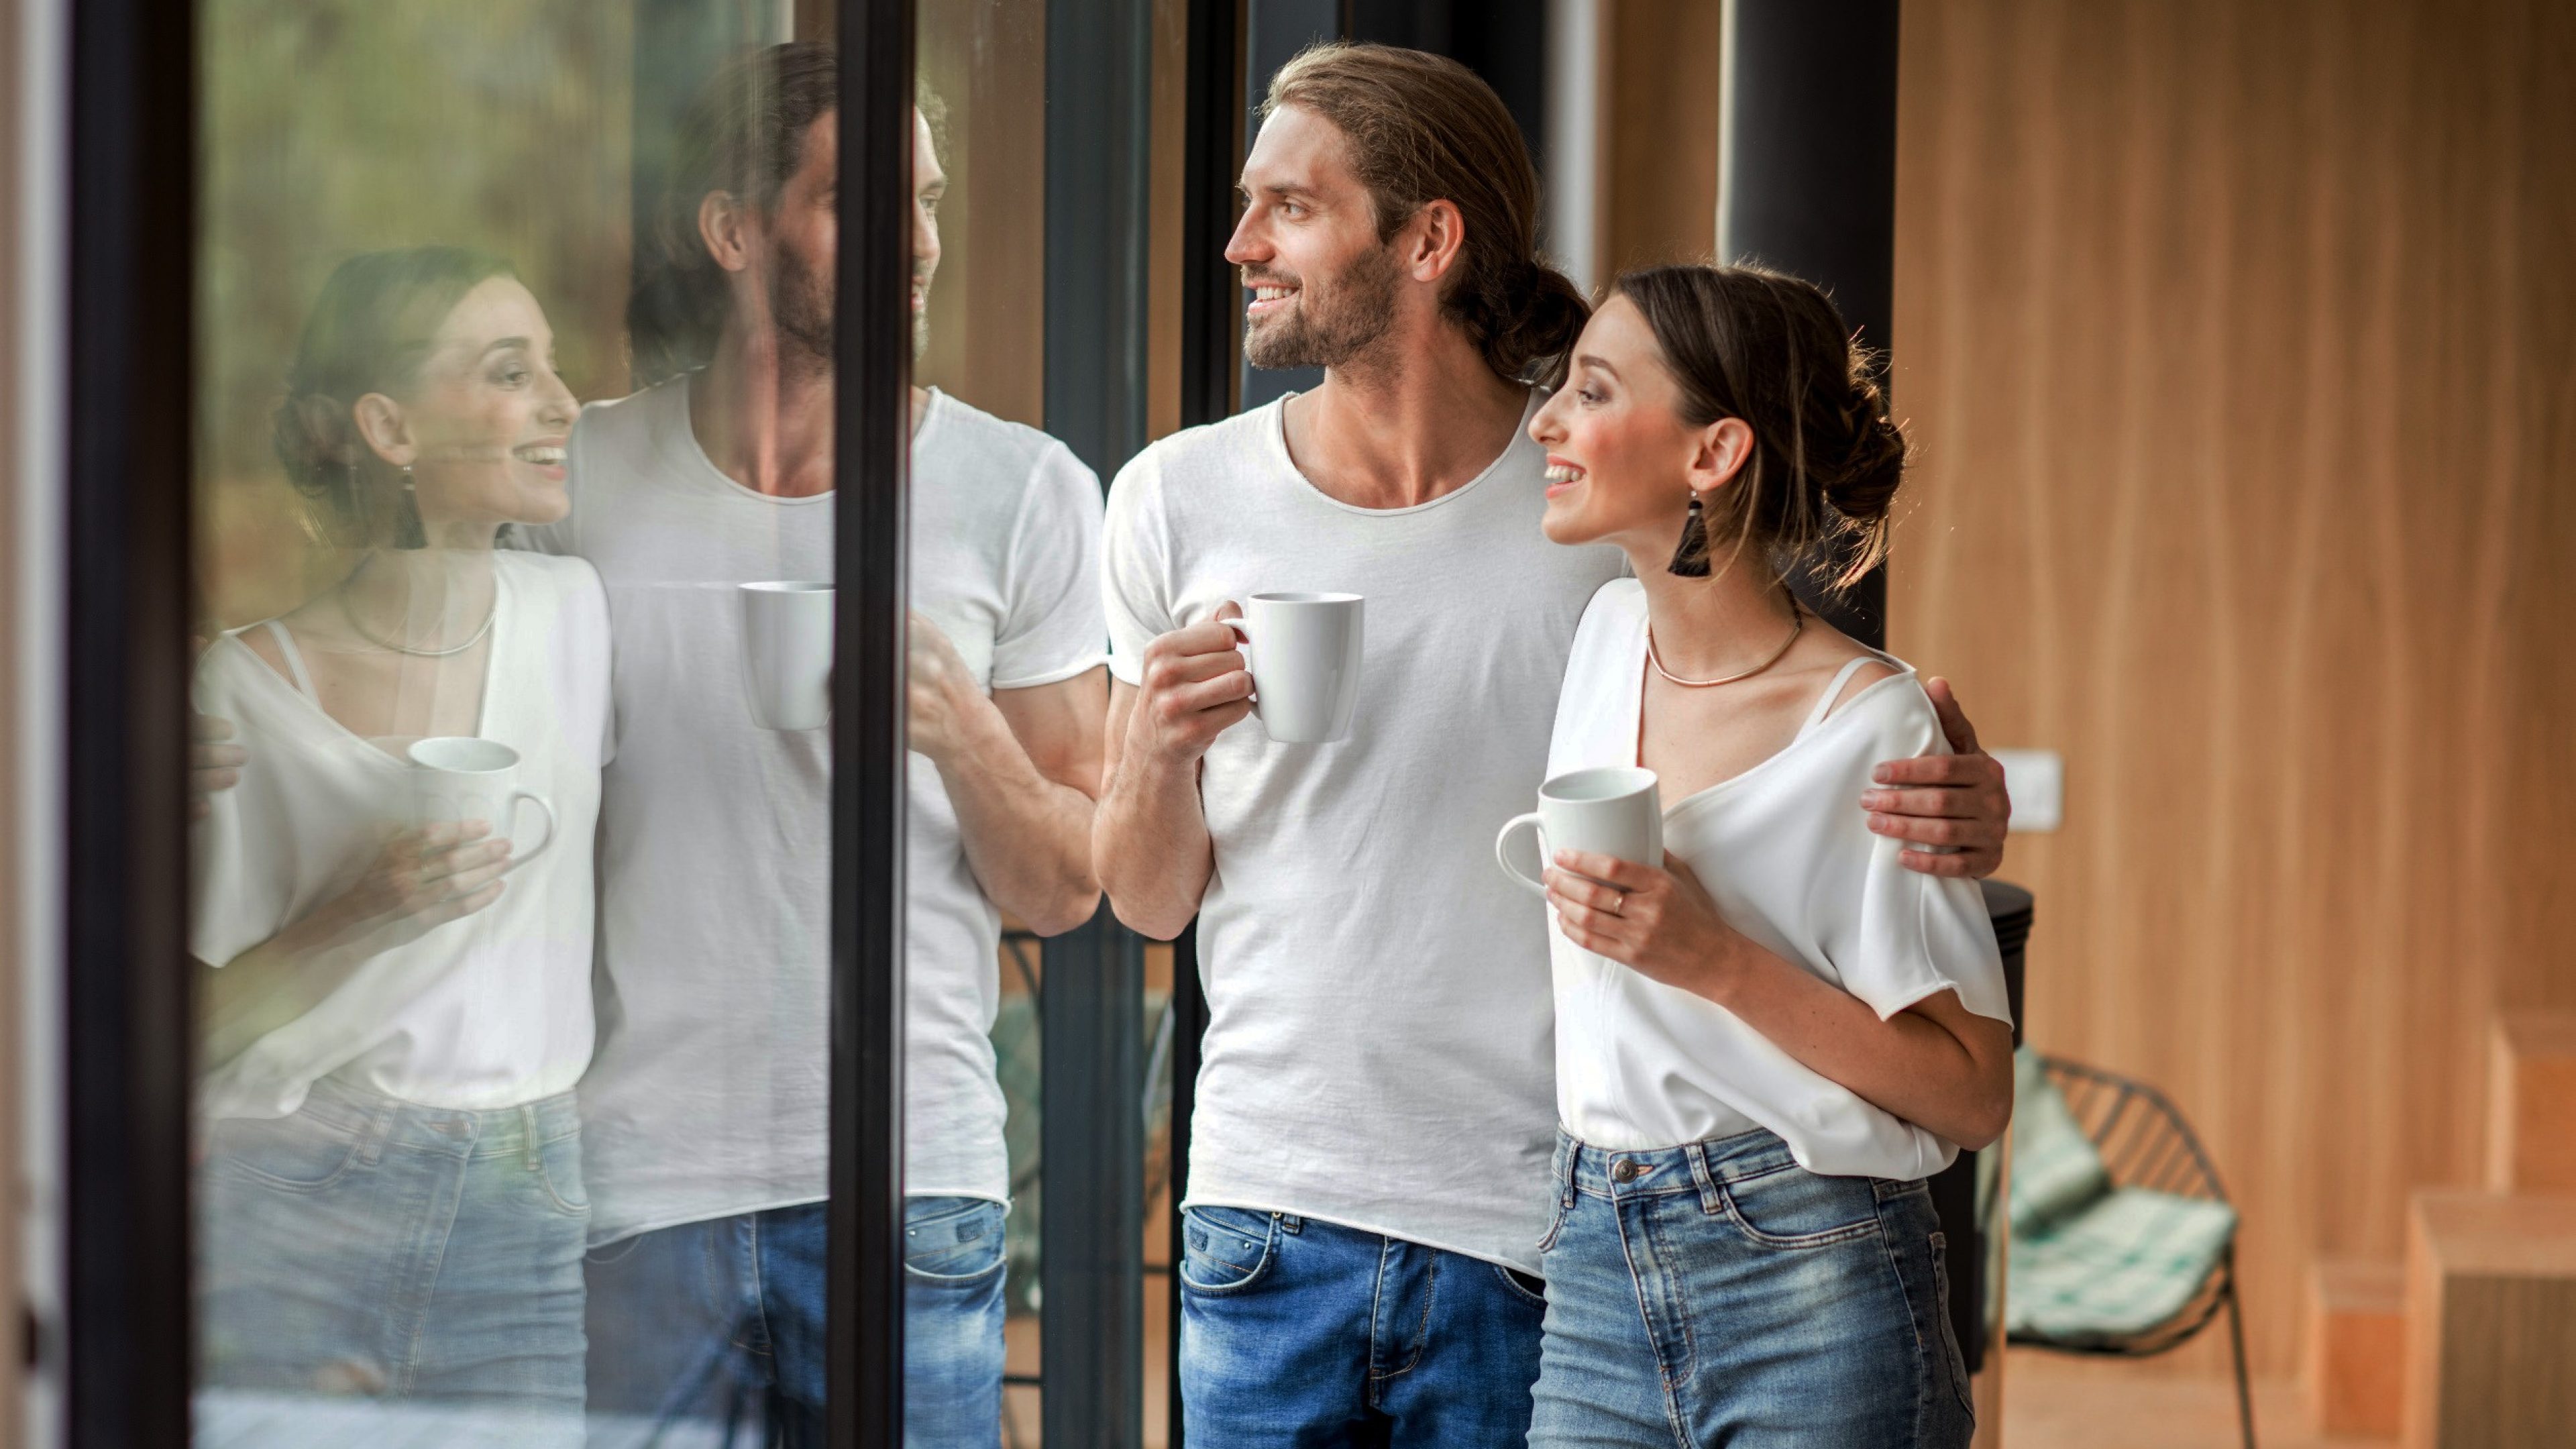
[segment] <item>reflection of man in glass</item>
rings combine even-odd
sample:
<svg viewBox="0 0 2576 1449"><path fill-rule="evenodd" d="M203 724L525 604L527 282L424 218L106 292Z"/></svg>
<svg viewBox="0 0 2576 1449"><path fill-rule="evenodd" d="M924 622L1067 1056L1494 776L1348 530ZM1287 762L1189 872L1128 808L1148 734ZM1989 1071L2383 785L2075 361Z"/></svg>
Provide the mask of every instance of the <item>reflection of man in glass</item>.
<svg viewBox="0 0 2576 1449"><path fill-rule="evenodd" d="M752 722L741 687L736 585L751 580L832 578L835 61L829 47L803 42L748 55L715 80L685 123L669 198L654 234L641 239L633 321L639 361L694 369L585 414L571 442L574 507L537 545L589 558L607 583L616 640L617 763L604 782L601 843L600 1049L583 1086L593 1210L591 1399L593 1411L714 1417L758 1394L785 1443L821 1442L828 1086L829 756L825 731L764 731ZM1005 1156L991 1045L1000 911L1048 933L1086 920L1097 898L1087 851L1106 687L1095 555L1101 506L1096 480L1058 443L938 393L913 394L912 660L906 1095L908 1441L989 1446L999 1441ZM924 124L916 148L916 313L938 258L939 172Z"/></svg>

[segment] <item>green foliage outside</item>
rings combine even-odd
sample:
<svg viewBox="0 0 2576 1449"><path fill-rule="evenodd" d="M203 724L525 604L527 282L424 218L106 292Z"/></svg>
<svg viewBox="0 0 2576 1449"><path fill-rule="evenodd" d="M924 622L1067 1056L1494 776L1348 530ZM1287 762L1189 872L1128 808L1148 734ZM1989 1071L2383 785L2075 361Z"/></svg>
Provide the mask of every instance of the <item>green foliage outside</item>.
<svg viewBox="0 0 2576 1449"><path fill-rule="evenodd" d="M295 605L330 566L300 533L300 515L269 450L269 420L310 302L335 264L357 252L438 241L473 246L512 259L550 316L565 378L584 401L626 391L623 316L628 284L635 75L634 7L586 0L476 0L470 4L369 3L365 0L212 0L201 9L200 257L197 428L203 605L211 621L233 626Z"/></svg>

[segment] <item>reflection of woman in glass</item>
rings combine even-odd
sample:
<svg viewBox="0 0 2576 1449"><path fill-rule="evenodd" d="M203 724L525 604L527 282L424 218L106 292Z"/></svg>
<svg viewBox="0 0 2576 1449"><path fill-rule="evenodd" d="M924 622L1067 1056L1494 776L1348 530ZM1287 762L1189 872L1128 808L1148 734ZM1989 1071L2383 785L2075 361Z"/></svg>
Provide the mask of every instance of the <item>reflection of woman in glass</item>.
<svg viewBox="0 0 2576 1449"><path fill-rule="evenodd" d="M573 1088L591 1053L592 837L608 733L608 636L603 590L588 563L493 547L502 527L551 521L566 512L564 450L577 405L555 373L545 315L504 263L451 247L360 255L334 272L309 319L274 427L279 456L326 541L357 552L344 579L287 616L229 634L205 654L196 679L197 708L232 721L251 763L194 828L192 943L203 974L203 1327L206 1380L225 1389L428 1398L578 1412L582 1402L585 1204ZM465 811L430 809L410 747L428 737L480 737L445 749L515 766L515 783L551 807Z"/></svg>

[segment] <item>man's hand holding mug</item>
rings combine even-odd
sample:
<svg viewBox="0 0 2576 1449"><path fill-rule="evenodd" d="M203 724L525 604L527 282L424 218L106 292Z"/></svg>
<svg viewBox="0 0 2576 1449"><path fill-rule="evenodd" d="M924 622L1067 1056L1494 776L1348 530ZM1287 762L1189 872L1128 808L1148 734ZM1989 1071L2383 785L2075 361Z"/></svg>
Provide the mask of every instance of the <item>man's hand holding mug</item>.
<svg viewBox="0 0 2576 1449"><path fill-rule="evenodd" d="M1175 763L1201 758L1219 734L1250 715L1253 681L1235 632L1224 620L1240 617L1241 609L1229 601L1211 619L1160 635L1147 645L1136 707L1130 715L1127 748L1130 753L1150 753Z"/></svg>

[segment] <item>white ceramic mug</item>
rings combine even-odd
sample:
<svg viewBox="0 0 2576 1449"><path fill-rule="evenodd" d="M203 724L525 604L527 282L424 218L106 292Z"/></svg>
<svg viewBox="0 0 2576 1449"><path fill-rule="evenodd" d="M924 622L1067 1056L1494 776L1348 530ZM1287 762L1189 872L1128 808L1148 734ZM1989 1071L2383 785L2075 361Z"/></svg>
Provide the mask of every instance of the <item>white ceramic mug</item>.
<svg viewBox="0 0 2576 1449"><path fill-rule="evenodd" d="M1363 597L1355 594L1285 592L1253 594L1245 602L1245 617L1224 621L1240 637L1254 684L1254 713L1271 739L1285 743L1326 743L1348 738L1356 711L1363 657Z"/></svg>
<svg viewBox="0 0 2576 1449"><path fill-rule="evenodd" d="M1525 828L1535 831L1542 875L1559 849L1592 852L1658 868L1664 864L1659 783L1653 771L1636 767L1600 767L1569 772L1549 778L1539 789L1539 810L1515 817L1503 826L1494 844L1499 865L1516 881L1544 895L1545 884L1513 861L1510 848L1517 832Z"/></svg>
<svg viewBox="0 0 2576 1449"><path fill-rule="evenodd" d="M829 582L768 581L740 584L744 686L751 716L761 727L776 730L821 729L829 721L835 589Z"/></svg>
<svg viewBox="0 0 2576 1449"><path fill-rule="evenodd" d="M508 870L513 872L546 851L558 831L555 813L546 799L517 785L520 754L505 743L474 737L430 737L409 746L415 824L424 826L481 820L489 824L496 835L515 839L516 812L521 802L535 806L543 818L544 834L533 847L514 851Z"/></svg>

